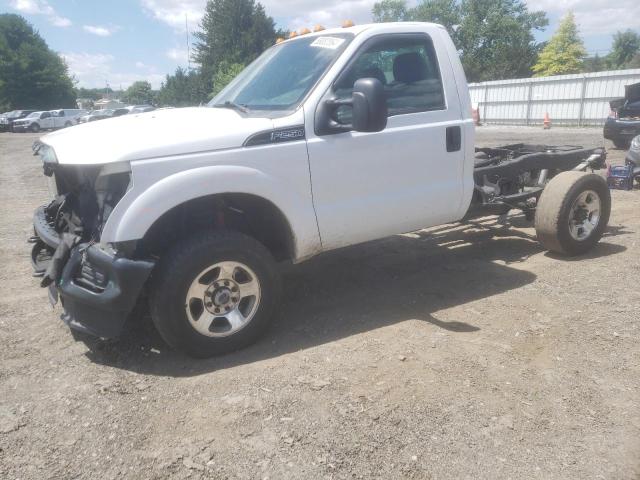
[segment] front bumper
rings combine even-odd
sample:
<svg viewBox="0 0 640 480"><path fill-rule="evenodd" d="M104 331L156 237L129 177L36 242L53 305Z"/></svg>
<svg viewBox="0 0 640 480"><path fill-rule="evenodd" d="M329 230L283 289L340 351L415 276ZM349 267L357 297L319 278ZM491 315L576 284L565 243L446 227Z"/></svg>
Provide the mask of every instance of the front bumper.
<svg viewBox="0 0 640 480"><path fill-rule="evenodd" d="M617 141L631 141L635 136L640 135L640 121L615 119L613 118L608 118L605 123L603 132L604 138Z"/></svg>
<svg viewBox="0 0 640 480"><path fill-rule="evenodd" d="M13 124L12 129L12 130L14 133L23 132L27 132L29 129L30 125L21 124L19 125Z"/></svg>
<svg viewBox="0 0 640 480"><path fill-rule="evenodd" d="M59 256L62 266L54 282L49 287L50 298L55 302L59 295L64 311L60 318L71 328L103 338L113 338L119 336L126 320L136 303L144 285L155 265L155 261L130 259L109 248L87 243L80 243L71 248L67 255ZM37 209L34 218L34 230L36 234L31 240L33 244L32 261L36 274L42 275L50 263L53 252L64 248L64 243L61 238L47 222L44 213L44 208Z"/></svg>

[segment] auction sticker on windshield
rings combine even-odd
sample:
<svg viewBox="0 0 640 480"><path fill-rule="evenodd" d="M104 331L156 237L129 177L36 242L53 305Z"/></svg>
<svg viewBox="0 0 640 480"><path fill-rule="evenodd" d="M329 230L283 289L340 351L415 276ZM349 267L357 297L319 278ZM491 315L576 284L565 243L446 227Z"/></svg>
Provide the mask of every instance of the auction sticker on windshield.
<svg viewBox="0 0 640 480"><path fill-rule="evenodd" d="M336 49L346 40L342 38L331 37L319 37L310 44L310 45L314 47L326 48L331 49Z"/></svg>

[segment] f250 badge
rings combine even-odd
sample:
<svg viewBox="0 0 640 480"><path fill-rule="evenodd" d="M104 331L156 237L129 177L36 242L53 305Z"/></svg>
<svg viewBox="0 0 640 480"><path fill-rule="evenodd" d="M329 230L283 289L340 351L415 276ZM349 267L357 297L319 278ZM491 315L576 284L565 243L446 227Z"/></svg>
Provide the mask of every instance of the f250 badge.
<svg viewBox="0 0 640 480"><path fill-rule="evenodd" d="M248 138L245 142L243 146L253 146L292 141L301 140L305 138L305 130L304 126L293 126L287 128L257 133Z"/></svg>
<svg viewBox="0 0 640 480"><path fill-rule="evenodd" d="M305 132L304 128L294 128L292 129L283 130L275 131L271 132L271 141L274 142L288 141L297 139L305 137Z"/></svg>

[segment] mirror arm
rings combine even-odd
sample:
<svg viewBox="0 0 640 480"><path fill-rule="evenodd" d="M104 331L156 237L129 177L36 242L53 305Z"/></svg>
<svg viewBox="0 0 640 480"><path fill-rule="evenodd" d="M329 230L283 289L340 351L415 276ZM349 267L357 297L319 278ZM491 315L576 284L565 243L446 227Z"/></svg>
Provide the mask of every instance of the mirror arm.
<svg viewBox="0 0 640 480"><path fill-rule="evenodd" d="M353 106L353 102L351 98L345 99L330 98L324 101L324 103L331 111L335 111L338 108L342 106ZM347 132L353 130L353 126L350 124L341 124L329 118L328 126L329 129L335 132Z"/></svg>

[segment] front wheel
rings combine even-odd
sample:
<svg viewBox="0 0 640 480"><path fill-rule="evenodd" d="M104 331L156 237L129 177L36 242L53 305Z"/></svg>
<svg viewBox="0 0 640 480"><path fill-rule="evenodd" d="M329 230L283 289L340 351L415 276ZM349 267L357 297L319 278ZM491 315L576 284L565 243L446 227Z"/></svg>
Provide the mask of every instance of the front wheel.
<svg viewBox="0 0 640 480"><path fill-rule="evenodd" d="M29 128L31 132L36 133L37 133L40 131L40 127L39 124L35 123L34 123L32 124L31 124L30 128Z"/></svg>
<svg viewBox="0 0 640 480"><path fill-rule="evenodd" d="M608 223L611 209L611 198L609 189L604 179L598 175L580 172L570 171L561 173L552 179L546 186L541 195L536 209L535 222L535 228L539 242L547 249L562 254L571 256L585 253L594 247L602 236Z"/></svg>
<svg viewBox="0 0 640 480"><path fill-rule="evenodd" d="M276 264L270 252L261 244L252 238L236 232L207 232L177 245L165 254L152 278L151 312L154 324L165 341L174 348L195 357L203 358L229 352L246 346L257 340L267 327L279 303L280 295L280 278Z"/></svg>

